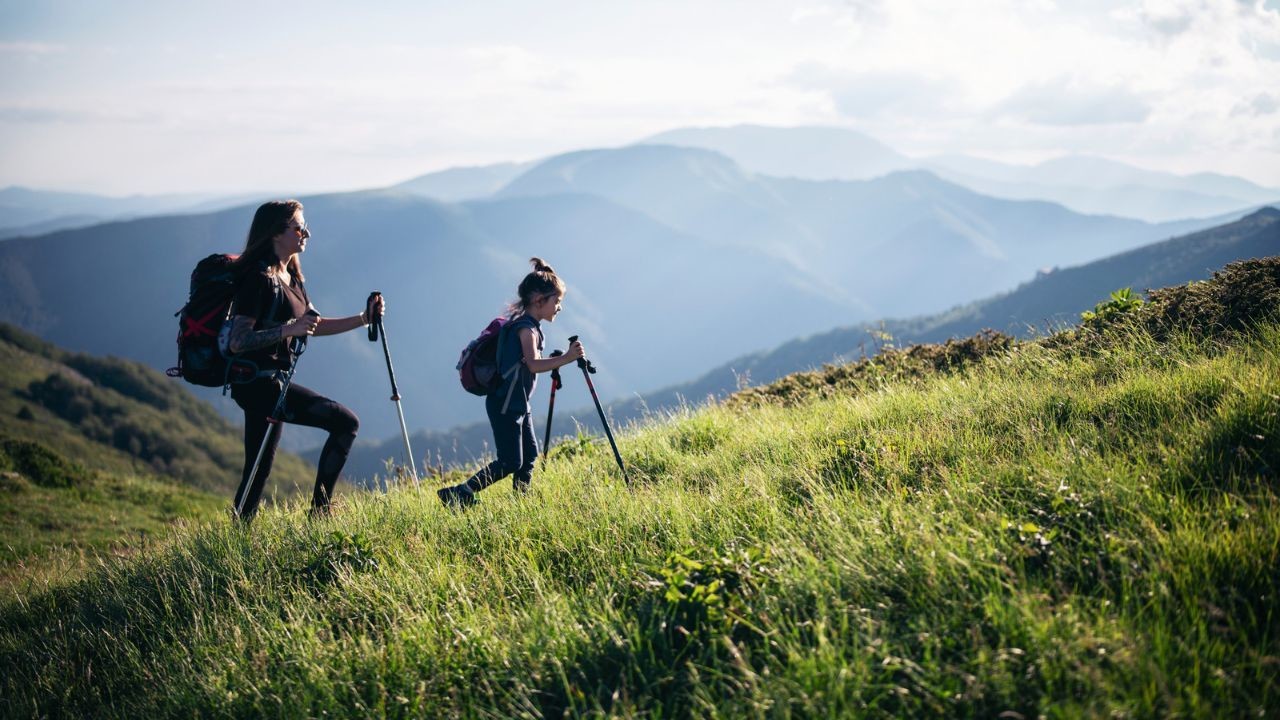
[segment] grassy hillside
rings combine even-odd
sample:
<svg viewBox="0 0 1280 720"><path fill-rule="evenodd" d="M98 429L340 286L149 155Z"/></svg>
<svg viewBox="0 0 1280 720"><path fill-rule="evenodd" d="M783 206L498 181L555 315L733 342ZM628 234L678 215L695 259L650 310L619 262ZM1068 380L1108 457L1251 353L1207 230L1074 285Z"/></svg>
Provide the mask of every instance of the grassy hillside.
<svg viewBox="0 0 1280 720"><path fill-rule="evenodd" d="M37 442L4 439L0 441L0 496L3 500L0 527L4 540L0 548L0 588L43 586L48 583L80 576L103 555L126 555L168 537L170 527L176 523L217 517L228 504L226 497L151 476L94 471L68 461Z"/></svg>
<svg viewBox="0 0 1280 720"><path fill-rule="evenodd" d="M0 485L3 508L0 512L0 581L51 576L80 567L96 552L150 541L178 518L215 518L228 506L243 464L242 432L176 382L136 362L67 352L11 326L0 324ZM295 456L281 454L273 472L273 490L278 497L310 486L314 472Z"/></svg>
<svg viewBox="0 0 1280 720"><path fill-rule="evenodd" d="M737 357L688 382L608 403L608 413L618 423L710 396L724 397L745 383L770 383L782 377L828 363L849 361L873 354L885 343L901 346L966 337L987 328L1022 336L1045 333L1045 328L1062 328L1078 321L1080 309L1118 288L1130 287L1138 291L1206 279L1213 270L1234 261L1280 254L1280 209L1265 208L1243 218L1211 229L1163 241L1078 267L1061 270L1037 278L1014 291L927 317L839 328L808 337L791 340L771 350ZM412 446L429 458L426 464L450 465L472 460L491 439L488 423L482 421L440 432L422 431L414 434ZM355 447L347 467L358 477L371 477L382 470L387 459L401 457L401 440L397 437ZM584 398L585 406L577 407L572 393L580 383L568 383L569 394L560 396L561 429L572 428L577 421L594 432L600 431L594 407ZM304 454L313 461L320 455L318 446ZM736 330L722 326L717 333L735 335Z"/></svg>
<svg viewBox="0 0 1280 720"><path fill-rule="evenodd" d="M328 523L305 523L297 513L267 512L248 532L219 523L183 531L173 542L103 566L83 581L8 597L0 608L0 706L6 715L152 715L449 717L630 716L1266 717L1280 710L1280 627L1276 615L1280 560L1280 322L1280 260L1236 265L1209 282L1169 289L1146 304L1105 303L1080 330L1032 343L988 343L974 352L924 351L903 373L864 366L847 385L813 384L680 414L620 438L634 484L624 487L606 445L566 444L536 477L532 496L518 498L499 485L469 512L446 512L428 491L357 495Z"/></svg>

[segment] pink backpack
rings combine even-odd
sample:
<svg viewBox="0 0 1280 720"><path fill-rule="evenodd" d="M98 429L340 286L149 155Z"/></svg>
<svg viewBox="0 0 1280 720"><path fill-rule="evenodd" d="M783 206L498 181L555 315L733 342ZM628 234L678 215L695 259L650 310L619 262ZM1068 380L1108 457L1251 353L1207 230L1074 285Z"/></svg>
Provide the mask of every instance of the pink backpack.
<svg viewBox="0 0 1280 720"><path fill-rule="evenodd" d="M505 316L493 319L476 339L470 342L462 352L456 367L463 388L472 394L486 396L498 387L501 383L497 354L502 331L509 321Z"/></svg>

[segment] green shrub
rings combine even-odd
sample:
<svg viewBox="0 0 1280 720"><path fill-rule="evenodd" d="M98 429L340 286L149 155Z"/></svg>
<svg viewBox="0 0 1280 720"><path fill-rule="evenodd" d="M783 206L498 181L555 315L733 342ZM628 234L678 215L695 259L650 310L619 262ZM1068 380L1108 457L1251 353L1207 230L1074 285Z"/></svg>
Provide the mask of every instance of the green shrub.
<svg viewBox="0 0 1280 720"><path fill-rule="evenodd" d="M367 572L377 570L379 566L379 561L371 539L363 533L351 533L335 529L312 552L301 572L302 576L315 585L327 585L336 582L344 572Z"/></svg>
<svg viewBox="0 0 1280 720"><path fill-rule="evenodd" d="M1143 305L1143 299L1134 293L1131 288L1126 287L1112 292L1109 300L1097 304L1092 311L1081 312L1081 318L1084 323L1098 327L1102 327L1119 319L1128 316L1135 310Z"/></svg>
<svg viewBox="0 0 1280 720"><path fill-rule="evenodd" d="M50 488L68 488L87 478L87 470L78 464L65 459L40 443L5 437L0 439L0 469L17 471L37 485Z"/></svg>
<svg viewBox="0 0 1280 720"><path fill-rule="evenodd" d="M1005 353L1017 345L1014 337L990 330L985 330L969 338L949 340L941 344L920 344L900 349L885 344L874 357L864 358L852 363L827 367L821 371L795 373L768 385L744 389L725 399L729 407L745 407L767 404L795 405L815 397L828 397L838 395L855 395L896 382L912 382L935 376L955 373L979 363L988 357Z"/></svg>
<svg viewBox="0 0 1280 720"><path fill-rule="evenodd" d="M665 630L675 638L724 633L733 634L750 628L748 605L768 573L769 554L766 548L749 546L731 548L723 552L701 553L695 550L684 553L670 553L664 564L653 571L657 581L651 585L661 596L665 606Z"/></svg>
<svg viewBox="0 0 1280 720"><path fill-rule="evenodd" d="M48 359L59 360L64 356L64 351L36 336L8 323L0 323L0 341L11 344L25 351Z"/></svg>
<svg viewBox="0 0 1280 720"><path fill-rule="evenodd" d="M165 384L165 378L139 363L112 357L99 357L88 355L78 354L67 358L66 364L92 380L99 386L111 389L123 395L163 411L171 409L174 405L175 394L179 391L171 384Z"/></svg>

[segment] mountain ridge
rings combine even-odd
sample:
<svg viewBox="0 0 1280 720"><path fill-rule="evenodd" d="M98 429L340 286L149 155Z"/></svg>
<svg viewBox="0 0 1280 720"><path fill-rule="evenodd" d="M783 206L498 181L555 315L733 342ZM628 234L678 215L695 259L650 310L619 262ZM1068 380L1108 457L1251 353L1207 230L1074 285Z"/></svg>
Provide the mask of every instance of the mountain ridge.
<svg viewBox="0 0 1280 720"><path fill-rule="evenodd" d="M901 154L857 131L838 127L793 127L733 126L678 129L647 138L641 143L660 141L716 150L738 161L746 169L777 177L816 180L862 180L905 169L929 169L983 194L1009 199L1041 199L1055 201L1078 212L1134 217L1154 223L1232 212L1280 200L1280 188L1267 188L1242 178L1212 173L1176 174L1145 169L1115 160L1087 155L1066 155L1029 165L1016 165L954 153L913 158ZM815 147L822 150L819 170L807 161ZM1124 194L1116 194L1115 187L1129 187Z"/></svg>

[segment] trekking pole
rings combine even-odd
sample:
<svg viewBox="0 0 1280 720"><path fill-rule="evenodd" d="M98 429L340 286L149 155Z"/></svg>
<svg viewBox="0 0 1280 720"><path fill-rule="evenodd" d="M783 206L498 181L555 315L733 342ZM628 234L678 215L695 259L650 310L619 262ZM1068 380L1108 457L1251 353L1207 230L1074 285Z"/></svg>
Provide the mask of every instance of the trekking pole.
<svg viewBox="0 0 1280 720"><path fill-rule="evenodd" d="M370 341L376 341L380 333L391 386L392 394L390 399L395 402L407 456L415 488L420 487L416 466L410 444L397 385L395 378L384 325L381 313L379 313L370 324L368 333ZM367 308L371 308L373 301L382 293L375 291L370 294L367 303Z"/></svg>
<svg viewBox="0 0 1280 720"><path fill-rule="evenodd" d="M576 364L581 368L591 395L602 422L606 435L612 448L613 453L622 473L625 482L630 485L630 480L628 476L609 424L589 374L596 373L596 368L585 358L579 357ZM570 343L576 342L579 337L575 335L569 338Z"/></svg>
<svg viewBox="0 0 1280 720"><path fill-rule="evenodd" d="M283 420L285 402L300 355L304 352L306 345L306 336L293 338L291 350L292 359L288 370L284 372L279 395L277 402L267 420L268 425L253 465L236 502L236 519L241 518L245 501L255 480L266 449L273 433L278 433L280 424Z"/></svg>
<svg viewBox="0 0 1280 720"><path fill-rule="evenodd" d="M556 391L562 386L562 379L558 368L552 370L551 375L552 382L551 387L547 422L543 447L543 464L545 465L550 448L552 420L553 416ZM561 350L556 350L549 356L554 358L564 354Z"/></svg>

